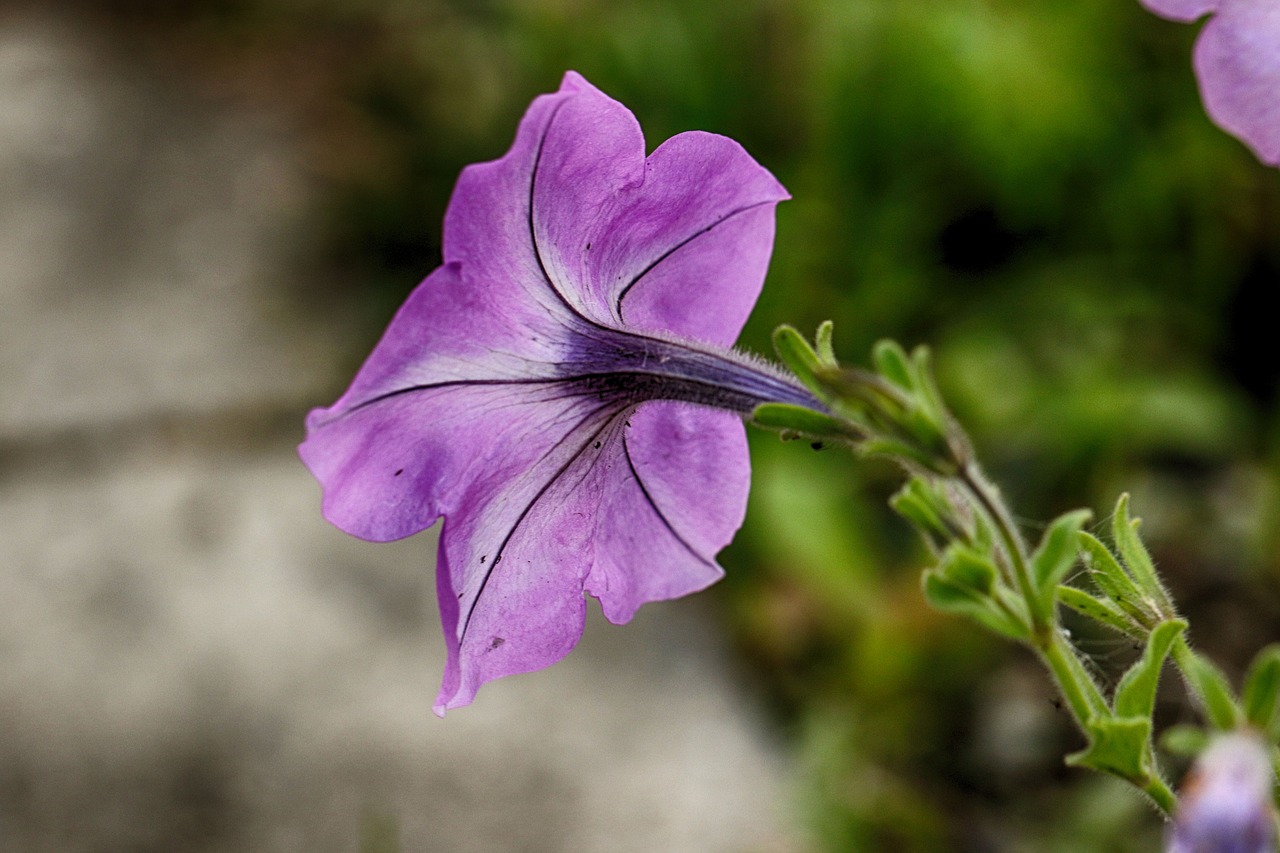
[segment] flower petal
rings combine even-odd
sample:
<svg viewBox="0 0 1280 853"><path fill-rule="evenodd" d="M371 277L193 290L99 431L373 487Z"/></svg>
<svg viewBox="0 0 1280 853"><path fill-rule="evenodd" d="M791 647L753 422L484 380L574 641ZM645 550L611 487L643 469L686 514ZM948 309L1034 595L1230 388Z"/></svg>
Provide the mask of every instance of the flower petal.
<svg viewBox="0 0 1280 853"><path fill-rule="evenodd" d="M593 279L616 303L616 310L628 327L680 335L728 347L736 340L762 288L773 244L775 205L790 197L780 183L731 139L707 133L693 132L677 135L660 146L646 161L644 186L631 191L610 226L610 238L592 270Z"/></svg>
<svg viewBox="0 0 1280 853"><path fill-rule="evenodd" d="M1280 3L1275 0L1221 0L1217 14L1206 24L1196 44L1193 60L1206 110L1215 123L1245 142L1263 163L1280 166Z"/></svg>
<svg viewBox="0 0 1280 853"><path fill-rule="evenodd" d="M616 474L610 461L624 424L621 406L604 404L575 413L575 426L518 472L479 478L464 486L456 511L449 513L442 531L437 570L437 583L448 658L436 713L469 704L479 687L493 679L549 666L569 652L580 637L585 616L583 581L590 569L596 544L592 538L601 497Z"/></svg>
<svg viewBox="0 0 1280 853"><path fill-rule="evenodd" d="M468 167L458 183L446 223L445 258L474 266L477 278L519 282L532 297L550 305L547 293L594 322L683 335L724 346L733 342L760 292L773 242L773 206L789 196L773 176L729 138L695 131L671 138L646 159L641 129L631 112L570 71L557 95L538 98L524 117L513 148L499 161Z"/></svg>
<svg viewBox="0 0 1280 853"><path fill-rule="evenodd" d="M575 73L569 71L557 93L536 98L521 121L513 147L499 160L467 166L459 177L446 214L444 228L444 260L463 264L475 279L506 289L522 291L522 298L550 309L567 310L602 323L610 318L586 299L579 281L566 275L559 259L567 249L560 241L570 239L564 234L547 234L537 219L536 197L555 208L566 208L573 219L592 217L593 187L613 187L629 179L615 170L628 162L618 153L636 145L643 152L643 138L632 114ZM591 134L580 139L565 136L566 130L584 123L591 126Z"/></svg>
<svg viewBox="0 0 1280 853"><path fill-rule="evenodd" d="M563 658L579 640L585 616L584 589L599 598L609 619L624 623L645 602L673 598L707 587L723 574L713 557L741 525L750 479L743 423L732 414L682 404L653 402L632 411L604 406L580 414L576 428L514 478L487 478L470 486L457 512L448 515L442 532L437 582L449 658L436 712L469 704L482 684L499 677L543 668Z"/></svg>
<svg viewBox="0 0 1280 853"><path fill-rule="evenodd" d="M1140 0L1143 6L1156 15L1172 20L1189 23L1217 9L1220 0Z"/></svg>
<svg viewBox="0 0 1280 853"><path fill-rule="evenodd" d="M558 316L535 309L520 317L521 326L508 326L508 318L519 306L495 306L451 264L436 271L411 294L345 394L333 407L311 411L307 423L308 436L298 449L301 457L323 487L325 517L346 532L378 542L405 537L428 527L457 500L455 496L468 476L518 472L571 428L573 413L589 404L580 393L564 387L555 365L569 333L555 326Z"/></svg>
<svg viewBox="0 0 1280 853"><path fill-rule="evenodd" d="M784 188L734 141L718 135L693 131L671 138L645 160L642 133L631 111L593 88L585 88L556 106L544 125L532 190L531 222L538 251L548 277L582 313L602 323L690 337L726 346L734 342L761 289L773 241L773 208L788 196Z"/></svg>
<svg viewBox="0 0 1280 853"><path fill-rule="evenodd" d="M443 388L430 388L389 398L371 406L345 412L315 428L299 449L303 459L323 487L323 514L332 523L352 535L377 542L398 539L429 527L439 517L468 509L461 495L468 482L478 479L515 479L574 429L585 407L600 405L593 399L572 395L558 384L470 384Z"/></svg>
<svg viewBox="0 0 1280 853"><path fill-rule="evenodd" d="M643 603L679 597L705 588L723 576L714 556L730 541L743 522L749 488L750 468L744 426L734 414L681 403L649 402L631 413L618 443L614 477L598 511L595 558L585 589L600 600L605 616L615 623L627 622Z"/></svg>
<svg viewBox="0 0 1280 853"><path fill-rule="evenodd" d="M324 517L350 534L380 542L406 537L435 523L453 486L471 461L530 451L539 443L529 444L522 433L518 448L502 448L514 434L562 414L555 405L535 416L513 416L513 408L546 398L567 338L563 314L519 301L472 282L455 263L434 271L408 298L344 395L328 409L316 409L307 416L307 438L297 450L324 490Z"/></svg>

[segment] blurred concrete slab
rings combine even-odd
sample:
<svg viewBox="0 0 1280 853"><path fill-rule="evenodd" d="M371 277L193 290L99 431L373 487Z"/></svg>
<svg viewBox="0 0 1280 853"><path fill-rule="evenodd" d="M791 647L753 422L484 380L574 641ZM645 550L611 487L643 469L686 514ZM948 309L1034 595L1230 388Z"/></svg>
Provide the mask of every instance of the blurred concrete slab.
<svg viewBox="0 0 1280 853"><path fill-rule="evenodd" d="M444 659L434 602L432 533L387 546L356 542L319 518L317 488L292 454L304 409L337 393L335 323L293 316L280 287L301 244L295 230L312 192L291 155L289 129L270 116L200 99L98 47L75 24L46 14L0 17L0 633L0 849L30 851L354 851L370 832L397 835L405 851L777 851L798 849L785 817L787 764L734 678L716 626L698 599L646 608L629 627L608 626L594 614L580 648L556 668L487 686L477 704L439 721L429 714Z"/></svg>
<svg viewBox="0 0 1280 853"><path fill-rule="evenodd" d="M204 414L246 404L313 397L328 385L322 338L292 324L280 289L269 286L298 247L297 230L308 188L288 148L287 132L269 113L231 112L223 105L193 102L171 81L119 66L81 39L68 23L10 15L0 34L0 361L0 437L178 412Z"/></svg>

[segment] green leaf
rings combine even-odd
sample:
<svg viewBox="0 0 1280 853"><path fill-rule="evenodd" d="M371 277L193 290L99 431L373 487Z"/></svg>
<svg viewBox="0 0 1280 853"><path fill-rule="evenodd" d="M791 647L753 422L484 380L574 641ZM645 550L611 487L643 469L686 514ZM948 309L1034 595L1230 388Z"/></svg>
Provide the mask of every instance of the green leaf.
<svg viewBox="0 0 1280 853"><path fill-rule="evenodd" d="M991 556L976 552L958 543L953 543L946 550L936 571L948 580L962 586L968 587L983 596L990 596L999 573Z"/></svg>
<svg viewBox="0 0 1280 853"><path fill-rule="evenodd" d="M1156 604L1161 618L1173 618L1175 614L1167 592L1160 581L1153 562L1137 531L1141 521L1130 520L1128 512L1129 496L1124 493L1118 500L1112 524L1112 532L1116 547L1134 582L1143 592L1146 599Z"/></svg>
<svg viewBox="0 0 1280 853"><path fill-rule="evenodd" d="M934 457L926 451L900 440L884 438L866 439L859 443L858 447L864 454L885 457L903 464L913 464L917 466L916 470L934 471L936 467Z"/></svg>
<svg viewBox="0 0 1280 853"><path fill-rule="evenodd" d="M835 357L832 343L834 326L832 321L828 320L822 322L818 327L815 335L816 353L820 361L830 367L836 367L838 363Z"/></svg>
<svg viewBox="0 0 1280 853"><path fill-rule="evenodd" d="M1277 715L1277 709L1280 704L1280 644L1272 644L1260 650L1254 659L1245 678L1242 693L1242 701L1247 721L1253 726L1266 733L1273 741L1280 738L1280 719Z"/></svg>
<svg viewBox="0 0 1280 853"><path fill-rule="evenodd" d="M1161 748L1171 754L1187 758L1193 758L1201 753L1207 746L1210 739L1209 733L1203 728L1187 724L1172 725L1162 733L1159 738Z"/></svg>
<svg viewBox="0 0 1280 853"><path fill-rule="evenodd" d="M1135 623L1129 615L1110 602L1096 597L1076 588L1060 585L1057 589L1057 598L1064 605L1075 611L1108 627L1138 639L1144 639L1147 634L1146 630Z"/></svg>
<svg viewBox="0 0 1280 853"><path fill-rule="evenodd" d="M914 392L914 385L911 364L906 352L896 341L888 340L881 340L874 345L872 353L873 364L876 370L881 376L903 389Z"/></svg>
<svg viewBox="0 0 1280 853"><path fill-rule="evenodd" d="M1083 509L1065 514L1056 519L1042 537L1039 545L1030 559L1030 564L1041 613L1047 617L1052 614L1057 587L1076 562L1080 547L1078 537L1080 527L1090 519L1093 513Z"/></svg>
<svg viewBox="0 0 1280 853"><path fill-rule="evenodd" d="M929 349L924 346L917 346L911 354L912 375L914 380L913 387L917 399L921 402L923 412L931 427L944 435L947 418L945 403L934 380Z"/></svg>
<svg viewBox="0 0 1280 853"><path fill-rule="evenodd" d="M1066 763L1072 766L1079 766L1107 772L1144 787L1152 775L1152 768L1149 743L1152 729L1151 719L1144 717L1098 717L1084 723L1089 742L1085 750L1067 756Z"/></svg>
<svg viewBox="0 0 1280 853"><path fill-rule="evenodd" d="M994 632L1018 641L1027 642L1030 637L1029 630L997 605L993 599L979 593L973 589L949 579L932 568L924 573L923 584L924 596L930 605L943 612L967 616Z"/></svg>
<svg viewBox="0 0 1280 853"><path fill-rule="evenodd" d="M778 356L792 371L795 375L809 390L822 397L824 384L818 379L818 374L825 369L818 355L799 331L788 325L781 325L773 331L773 343Z"/></svg>
<svg viewBox="0 0 1280 853"><path fill-rule="evenodd" d="M910 477L904 485L890 500L891 507L915 526L934 550L941 550L949 541L961 539L966 541L970 538L955 520L945 498L929 483L920 477Z"/></svg>
<svg viewBox="0 0 1280 853"><path fill-rule="evenodd" d="M1090 578L1106 597L1137 624L1148 630L1160 620L1141 589L1137 586L1106 545L1088 532L1080 532L1079 536L1086 562L1090 570Z"/></svg>
<svg viewBox="0 0 1280 853"><path fill-rule="evenodd" d="M1115 691L1114 712L1117 717L1144 717L1150 719L1153 714L1160 673L1173 643L1187 629L1187 622L1180 620L1171 620L1162 623L1153 630L1148 640L1142 656L1121 678Z"/></svg>
<svg viewBox="0 0 1280 853"><path fill-rule="evenodd" d="M782 403L765 403L756 407L751 414L751 422L759 427L786 432L792 432L811 437L826 440L854 441L858 437L850 424L815 410L800 406Z"/></svg>
<svg viewBox="0 0 1280 853"><path fill-rule="evenodd" d="M1210 725L1224 731L1236 729L1241 721L1241 715L1232 690L1225 676L1215 664L1189 647L1183 638L1179 637L1174 648L1175 659L1191 690L1200 701Z"/></svg>

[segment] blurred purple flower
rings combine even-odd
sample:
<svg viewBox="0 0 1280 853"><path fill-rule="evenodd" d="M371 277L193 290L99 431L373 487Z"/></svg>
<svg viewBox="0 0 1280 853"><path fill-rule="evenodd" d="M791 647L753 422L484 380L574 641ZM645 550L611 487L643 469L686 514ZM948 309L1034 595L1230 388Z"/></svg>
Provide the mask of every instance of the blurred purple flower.
<svg viewBox="0 0 1280 853"><path fill-rule="evenodd" d="M1167 853L1274 853L1277 848L1272 800L1273 773L1266 744L1254 734L1233 733L1220 736L1201 754L1183 786L1180 803L1166 849Z"/></svg>
<svg viewBox="0 0 1280 853"><path fill-rule="evenodd" d="M1189 22L1211 13L1196 43L1193 61L1206 111L1217 124L1245 142L1264 163L1280 166L1280 0L1140 0L1150 11L1173 20Z"/></svg>
<svg viewBox="0 0 1280 853"><path fill-rule="evenodd" d="M443 264L412 293L348 389L331 408L312 411L300 455L322 485L324 514L336 526L363 539L386 541L414 534L443 517L436 583L449 657L435 711L468 705L481 685L500 676L546 667L566 655L582 634L587 592L598 598L608 619L625 623L644 602L673 598L704 588L723 574L714 558L742 523L750 471L741 417L763 401L819 405L805 390L769 367L729 350L759 293L771 253L776 203L788 197L783 187L729 138L700 132L680 133L645 158L643 137L633 114L570 71L558 92L533 101L506 156L464 168L445 216Z"/></svg>

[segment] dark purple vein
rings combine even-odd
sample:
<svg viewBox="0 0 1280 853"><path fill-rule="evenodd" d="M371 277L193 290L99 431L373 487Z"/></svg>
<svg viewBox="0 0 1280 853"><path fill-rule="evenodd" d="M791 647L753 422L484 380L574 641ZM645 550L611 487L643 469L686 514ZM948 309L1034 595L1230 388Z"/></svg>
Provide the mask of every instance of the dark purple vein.
<svg viewBox="0 0 1280 853"><path fill-rule="evenodd" d="M742 214L766 205L776 203L770 199L750 204L734 210L718 219L714 222L696 231L661 254L644 268L623 287L618 294L615 301L615 308L618 317L622 318L622 302L624 298L636 284L660 264L673 254L696 239L710 232L722 224Z"/></svg>
<svg viewBox="0 0 1280 853"><path fill-rule="evenodd" d="M653 499L637 469L630 451L625 431L621 439L624 454L632 475L646 502L656 516L676 540L693 556L706 565L714 567L714 563L696 550L675 528Z"/></svg>
<svg viewBox="0 0 1280 853"><path fill-rule="evenodd" d="M459 646L463 645L471 619L486 588L489 581L501 560L506 548L520 526L535 506L552 486L591 448L596 440L611 424L613 418L606 418L600 427L596 429L538 490L521 511L504 537L486 571L468 608L459 637ZM566 435L571 435L594 417L612 406L604 405L595 409L579 421ZM561 442L556 443L539 461L544 460Z"/></svg>

